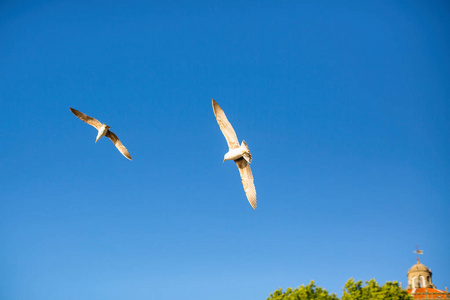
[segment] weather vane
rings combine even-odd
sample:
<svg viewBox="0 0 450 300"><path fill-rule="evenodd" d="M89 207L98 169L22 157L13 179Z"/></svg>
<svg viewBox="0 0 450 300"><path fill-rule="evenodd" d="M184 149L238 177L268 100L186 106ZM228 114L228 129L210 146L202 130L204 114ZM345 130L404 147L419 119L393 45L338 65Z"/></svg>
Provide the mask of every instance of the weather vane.
<svg viewBox="0 0 450 300"><path fill-rule="evenodd" d="M416 254L417 254L417 263L419 263L419 254L423 254L423 250L419 250L417 245L416 246L416 250L412 252Z"/></svg>

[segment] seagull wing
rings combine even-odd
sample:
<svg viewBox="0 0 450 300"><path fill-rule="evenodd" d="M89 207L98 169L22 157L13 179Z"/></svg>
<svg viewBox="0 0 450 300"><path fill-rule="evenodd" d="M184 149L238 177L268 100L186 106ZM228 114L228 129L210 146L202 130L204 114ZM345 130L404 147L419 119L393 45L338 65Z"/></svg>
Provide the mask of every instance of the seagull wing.
<svg viewBox="0 0 450 300"><path fill-rule="evenodd" d="M241 178L242 183L248 200L251 206L252 206L255 210L257 205L256 194L256 190L254 185L252 172L250 166L244 158L240 158L236 160L235 161L235 162L239 170Z"/></svg>
<svg viewBox="0 0 450 300"><path fill-rule="evenodd" d="M132 160L132 159L128 151L125 146L121 143L119 139L112 131L108 130L106 134L107 137L113 142L116 147L127 159Z"/></svg>
<svg viewBox="0 0 450 300"><path fill-rule="evenodd" d="M77 117L81 120L94 127L98 130L99 130L102 125L98 120L87 115L75 109L71 108L70 107L71 112Z"/></svg>
<svg viewBox="0 0 450 300"><path fill-rule="evenodd" d="M232 126L228 120L224 112L223 111L214 99L212 99L213 110L218 124L221 130L227 141L230 150L231 149L239 148L239 142L236 134Z"/></svg>

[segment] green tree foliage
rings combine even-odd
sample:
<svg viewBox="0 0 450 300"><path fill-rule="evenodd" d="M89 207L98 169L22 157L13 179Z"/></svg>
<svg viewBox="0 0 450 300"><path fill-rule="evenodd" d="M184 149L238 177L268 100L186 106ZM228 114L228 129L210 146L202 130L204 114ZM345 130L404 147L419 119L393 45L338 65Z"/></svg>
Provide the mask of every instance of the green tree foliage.
<svg viewBox="0 0 450 300"><path fill-rule="evenodd" d="M373 279L366 281L366 286L362 287L362 281L355 282L352 277L345 285L342 300L404 300L408 300L413 299L406 291L401 288L397 282L387 282L382 286L380 287L377 282Z"/></svg>
<svg viewBox="0 0 450 300"><path fill-rule="evenodd" d="M308 285L304 286L304 285L294 289L288 287L285 293L283 293L281 287L272 294L270 296L267 300L308 300L312 299L323 300L338 300L335 294L329 295L326 290L316 286L312 280Z"/></svg>
<svg viewBox="0 0 450 300"><path fill-rule="evenodd" d="M381 288L374 279L366 282L366 286L363 286L362 281L355 282L352 277L345 285L342 300L411 300L413 299L406 291L401 288L397 282L386 282ZM284 294L281 288L273 292L267 300L340 300L334 293L329 295L326 290L316 286L312 280L307 286L303 285L294 289L288 287Z"/></svg>

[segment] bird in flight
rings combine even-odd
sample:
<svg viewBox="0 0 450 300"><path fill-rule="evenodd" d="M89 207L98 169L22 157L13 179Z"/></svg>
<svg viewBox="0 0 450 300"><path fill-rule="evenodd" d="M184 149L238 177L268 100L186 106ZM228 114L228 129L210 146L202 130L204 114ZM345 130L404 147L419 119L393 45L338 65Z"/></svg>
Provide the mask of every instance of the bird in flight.
<svg viewBox="0 0 450 300"><path fill-rule="evenodd" d="M224 156L223 163L226 160L234 160L239 170L243 186L248 200L251 206L255 209L256 207L256 192L253 180L252 172L249 163L251 163L252 159L249 149L245 141L240 145L236 134L232 126L223 111L214 99L212 99L212 104L214 113L219 126L228 143L229 151Z"/></svg>
<svg viewBox="0 0 450 300"><path fill-rule="evenodd" d="M112 127L110 127L105 124L103 124L96 119L89 116L75 109L70 108L71 112L77 117L81 120L94 127L98 130L98 134L95 142L97 142L101 137L105 136L109 138L113 142L116 147L127 159L132 160L132 159L127 149L123 145L118 138L113 132L108 129Z"/></svg>

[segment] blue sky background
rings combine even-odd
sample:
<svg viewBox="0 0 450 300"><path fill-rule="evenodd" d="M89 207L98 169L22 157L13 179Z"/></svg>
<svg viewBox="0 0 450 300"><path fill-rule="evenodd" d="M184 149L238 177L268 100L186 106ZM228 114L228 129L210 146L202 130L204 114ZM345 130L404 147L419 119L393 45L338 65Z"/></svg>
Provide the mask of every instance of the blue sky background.
<svg viewBox="0 0 450 300"><path fill-rule="evenodd" d="M450 285L449 231L450 166L449 127L450 67L450 4L446 1L246 1L157 1L1 1L0 6L0 299L264 299L276 289L298 286L315 279L317 285L341 295L344 284L351 277L364 280L399 281L407 285L406 271L415 263L415 244L425 251L421 261L433 270L433 281L441 290ZM210 99L217 99L234 127L240 140L246 139L254 158L252 166L258 197L258 208L253 210L246 199L235 163L221 161L228 147L214 117ZM106 137L95 144L96 130L77 119L68 109L73 107L110 125L134 157L131 162L124 158Z"/></svg>

